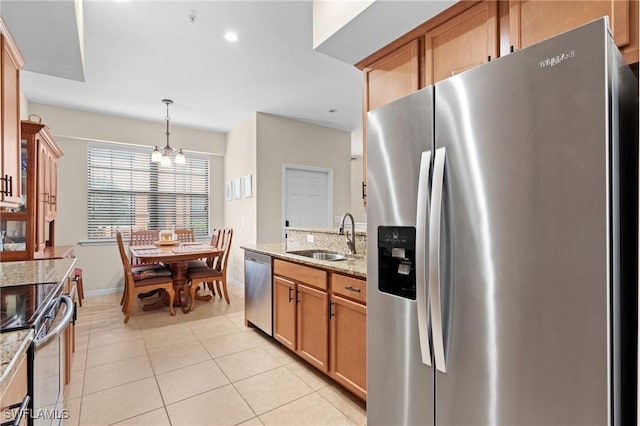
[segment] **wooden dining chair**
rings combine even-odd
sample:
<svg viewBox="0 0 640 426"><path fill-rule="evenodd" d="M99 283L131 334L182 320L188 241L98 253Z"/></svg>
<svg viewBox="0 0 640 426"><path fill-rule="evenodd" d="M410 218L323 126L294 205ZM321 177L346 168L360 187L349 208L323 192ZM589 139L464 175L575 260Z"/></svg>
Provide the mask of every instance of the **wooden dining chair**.
<svg viewBox="0 0 640 426"><path fill-rule="evenodd" d="M203 259L189 261L188 265L188 269L204 268L213 266L216 262L216 258L219 256L215 256L210 258L201 258ZM224 229L213 229L210 244L211 247L221 248L224 238ZM203 282L200 284L205 284L201 287L205 290L207 285L211 290L213 296L217 295L216 294L213 286L213 282L209 283ZM195 290L198 291L197 287Z"/></svg>
<svg viewBox="0 0 640 426"><path fill-rule="evenodd" d="M159 230L132 230L130 234L129 246L150 245L154 244L155 242L159 240ZM132 265L138 264L138 260L132 257L131 262Z"/></svg>
<svg viewBox="0 0 640 426"><path fill-rule="evenodd" d="M195 238L193 229L176 229L174 232L176 239L180 242L195 242Z"/></svg>
<svg viewBox="0 0 640 426"><path fill-rule="evenodd" d="M126 293L123 307L123 311L125 315L124 323L127 323L132 313L134 297L136 293L145 292L152 290L159 289L166 291L169 297L169 308L171 317L176 315L173 306L175 295L171 273L168 269L160 266L149 265L143 270L140 269L134 274L128 257L127 257L121 232L119 230L116 234L118 247L124 271L124 292Z"/></svg>
<svg viewBox="0 0 640 426"><path fill-rule="evenodd" d="M206 283L215 296L213 285L215 281L220 298L224 292L224 297L227 303L230 303L227 287L227 267L230 251L233 233L232 228L227 228L221 232L224 240L223 252L219 256L209 259L207 267L195 268L188 269L187 276L190 287L190 296L191 300L189 310L193 310L196 290L200 283Z"/></svg>

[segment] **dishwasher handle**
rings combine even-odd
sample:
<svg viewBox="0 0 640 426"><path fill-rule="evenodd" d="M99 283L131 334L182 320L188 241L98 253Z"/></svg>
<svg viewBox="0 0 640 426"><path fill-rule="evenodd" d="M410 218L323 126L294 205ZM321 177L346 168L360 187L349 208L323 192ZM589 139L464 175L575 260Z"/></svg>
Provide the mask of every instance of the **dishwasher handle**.
<svg viewBox="0 0 640 426"><path fill-rule="evenodd" d="M60 305L64 304L66 308L63 318L52 330L49 330L45 336L39 339L34 340L34 347L36 352L42 349L63 333L72 320L74 315L74 306L72 301L67 295L62 295L59 300Z"/></svg>

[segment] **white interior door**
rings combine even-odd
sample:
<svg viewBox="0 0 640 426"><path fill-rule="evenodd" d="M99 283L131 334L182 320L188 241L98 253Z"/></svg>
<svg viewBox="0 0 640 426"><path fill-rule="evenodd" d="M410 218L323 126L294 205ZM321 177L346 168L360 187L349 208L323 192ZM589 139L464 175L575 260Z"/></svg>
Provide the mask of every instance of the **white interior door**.
<svg viewBox="0 0 640 426"><path fill-rule="evenodd" d="M331 228L332 206L332 174L331 170L312 168L306 168L302 166L290 166L284 165L284 222L285 226L311 228Z"/></svg>

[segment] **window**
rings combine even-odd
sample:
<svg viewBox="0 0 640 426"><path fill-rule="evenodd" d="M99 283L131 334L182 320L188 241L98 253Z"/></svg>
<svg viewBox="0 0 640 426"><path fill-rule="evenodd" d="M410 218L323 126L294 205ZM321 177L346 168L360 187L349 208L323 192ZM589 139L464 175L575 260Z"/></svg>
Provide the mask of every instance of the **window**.
<svg viewBox="0 0 640 426"><path fill-rule="evenodd" d="M88 240L110 240L115 238L116 231L121 231L127 239L130 230L193 229L196 237L205 237L209 235L209 161L207 157L190 154L186 157L186 165L173 165L169 167L162 167L157 163L150 163L150 150L138 147L118 144L100 144L91 142L88 147L87 163L88 167L88 192L87 196L88 222Z"/></svg>

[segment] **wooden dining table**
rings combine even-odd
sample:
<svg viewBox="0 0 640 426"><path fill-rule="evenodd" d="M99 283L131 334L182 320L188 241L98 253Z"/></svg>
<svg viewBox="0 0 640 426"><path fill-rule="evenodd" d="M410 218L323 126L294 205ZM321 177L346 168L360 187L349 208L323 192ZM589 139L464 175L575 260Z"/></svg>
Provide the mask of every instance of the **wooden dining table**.
<svg viewBox="0 0 640 426"><path fill-rule="evenodd" d="M131 256L141 263L161 263L170 267L172 275L172 279L176 295L176 300L175 304L182 307L183 312L188 313L188 305L186 305L186 295L189 294L187 286L188 282L187 277L187 270L189 261L219 256L223 253L224 249L198 243L182 243L173 245L162 245L158 244L150 245L129 246ZM152 304L143 306L143 310L150 310L165 306L167 301L164 298ZM196 299L209 301L212 298L208 295L202 296L196 293Z"/></svg>

